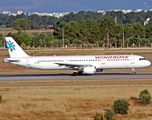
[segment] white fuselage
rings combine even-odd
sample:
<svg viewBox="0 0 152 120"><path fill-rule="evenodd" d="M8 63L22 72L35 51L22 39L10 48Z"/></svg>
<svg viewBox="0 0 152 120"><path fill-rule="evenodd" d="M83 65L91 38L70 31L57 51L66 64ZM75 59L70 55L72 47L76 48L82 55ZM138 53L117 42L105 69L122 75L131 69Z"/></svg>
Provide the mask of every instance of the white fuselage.
<svg viewBox="0 0 152 120"><path fill-rule="evenodd" d="M123 69L132 68L133 72L133 74L136 74L134 70L134 68L139 68L146 67L152 64L142 56L134 55L91 55L71 56L34 56L32 57L26 54L22 49L16 42L12 37L5 37L9 53L10 57L3 60L6 62L31 68L42 69L50 69L54 70L57 69L68 69L77 71L79 72L73 72L73 74L75 77L78 73L78 75L82 75L82 71L84 73L90 74L94 74L96 72L100 72L104 70L102 69Z"/></svg>
<svg viewBox="0 0 152 120"><path fill-rule="evenodd" d="M143 57L138 55L82 55L80 56L36 56L30 57L32 56L26 57L22 57L8 58L4 59L5 62L9 62L13 64L24 66L28 68L45 69L70 69L69 66L59 65L61 63L65 64L69 64L80 65L78 64L85 65L89 65L93 66L97 69L118 69L135 68L139 68L146 67L152 64L151 63ZM77 69L76 67L75 69Z"/></svg>

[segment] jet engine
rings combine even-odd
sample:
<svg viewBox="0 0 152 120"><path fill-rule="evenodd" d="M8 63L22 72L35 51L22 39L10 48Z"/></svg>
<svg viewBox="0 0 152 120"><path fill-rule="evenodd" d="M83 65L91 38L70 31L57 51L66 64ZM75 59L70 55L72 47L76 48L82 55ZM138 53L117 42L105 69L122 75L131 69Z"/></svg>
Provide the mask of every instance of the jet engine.
<svg viewBox="0 0 152 120"><path fill-rule="evenodd" d="M94 74L96 72L96 68L92 66L88 66L90 67L84 67L83 69L84 73L90 74Z"/></svg>

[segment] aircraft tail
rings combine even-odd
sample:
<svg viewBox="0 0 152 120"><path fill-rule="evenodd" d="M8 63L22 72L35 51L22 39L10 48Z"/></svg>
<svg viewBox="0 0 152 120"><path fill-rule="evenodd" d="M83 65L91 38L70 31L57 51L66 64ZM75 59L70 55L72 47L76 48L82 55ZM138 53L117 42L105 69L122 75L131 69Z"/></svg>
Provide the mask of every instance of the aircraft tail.
<svg viewBox="0 0 152 120"><path fill-rule="evenodd" d="M22 49L16 42L12 37L5 37L5 38L7 45L10 57L10 58L19 57L28 57L30 56L26 54Z"/></svg>

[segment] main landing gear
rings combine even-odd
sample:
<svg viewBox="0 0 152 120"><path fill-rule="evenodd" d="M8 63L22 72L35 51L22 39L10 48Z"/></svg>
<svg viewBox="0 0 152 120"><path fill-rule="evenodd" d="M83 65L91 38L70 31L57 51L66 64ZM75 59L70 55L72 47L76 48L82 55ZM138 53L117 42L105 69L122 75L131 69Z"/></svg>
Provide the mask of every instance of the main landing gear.
<svg viewBox="0 0 152 120"><path fill-rule="evenodd" d="M132 68L133 72L132 74L135 75L136 73L134 69L135 68Z"/></svg>
<svg viewBox="0 0 152 120"><path fill-rule="evenodd" d="M77 72L73 72L73 76L77 76Z"/></svg>
<svg viewBox="0 0 152 120"><path fill-rule="evenodd" d="M79 70L78 75L82 75L82 71L80 71Z"/></svg>
<svg viewBox="0 0 152 120"><path fill-rule="evenodd" d="M79 72L73 72L73 76L82 75L82 71L77 71Z"/></svg>

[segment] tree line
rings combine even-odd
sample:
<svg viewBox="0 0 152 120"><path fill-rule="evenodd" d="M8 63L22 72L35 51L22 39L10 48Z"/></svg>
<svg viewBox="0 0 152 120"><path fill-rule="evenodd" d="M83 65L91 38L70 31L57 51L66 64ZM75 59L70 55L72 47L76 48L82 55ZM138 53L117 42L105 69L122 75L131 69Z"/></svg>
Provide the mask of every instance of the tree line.
<svg viewBox="0 0 152 120"><path fill-rule="evenodd" d="M77 14L71 13L70 14L58 19L54 17L52 17L42 16L42 17L35 14L33 15L23 14L15 16L9 16L0 14L0 23L2 26L5 22L6 23L6 27L12 27L12 26L20 32L18 33L12 34L10 33L6 36L12 36L13 38L18 40L19 45L23 43L27 45L34 46L32 45L37 46L41 45L42 46L46 45L48 46L58 44L60 47L62 43L63 30L64 28L64 36L66 44L85 44L89 43L100 44L100 48L107 40L109 37L109 41L112 42L116 43L118 47L121 45L123 38L123 31L124 29L125 47L128 43L128 45L132 45L133 43L136 45L140 43L142 45L146 44L149 45L152 41L152 23L150 20L148 25L144 26L143 23L142 19L145 19L147 14L148 16L147 17L151 17L152 12L148 11L147 13L145 12L141 12L137 13L133 12L132 13L124 14L123 15L121 11L116 12L112 11L107 12L105 16L101 16L103 15L101 13L80 11ZM41 26L46 27L50 24L56 25L54 27L54 32L52 33L35 33L29 34L25 33L21 33L21 30L25 30L30 28L31 29L37 29ZM114 16L118 17L118 21L119 22L115 23L114 18ZM128 19L131 20L127 23L124 19ZM136 21L140 19L142 20L138 21ZM136 16L140 15L140 17ZM125 22L125 24L121 23ZM134 16L134 19L132 19L133 17ZM142 15L139 14L142 13ZM126 17L129 16L131 17Z"/></svg>
<svg viewBox="0 0 152 120"><path fill-rule="evenodd" d="M86 19L90 20L94 20L98 21L99 19L103 17L103 15L104 14L90 11L80 11L77 13L72 13L72 12L67 15L64 16L60 18L58 18L51 16L40 16L36 14L33 14L29 15L28 13L15 16L11 15L6 15L0 14L0 25L9 28L9 27L13 27L12 22L13 24L13 21L19 18L23 18L27 20L30 26L28 27L31 29L38 29L43 28L41 27L47 28L48 25L57 25L62 22L66 22L75 21L79 22L84 20ZM148 18L151 18L152 20L152 11L143 12L145 11L139 12L132 12L125 14L121 11L116 12L114 11L108 11L104 16L107 17L111 16L114 20L115 17L117 17L117 20L118 24L122 24L139 22L140 23L144 21Z"/></svg>
<svg viewBox="0 0 152 120"><path fill-rule="evenodd" d="M62 39L62 32L64 28L64 35L72 44L73 40L78 39L82 41L84 43L103 43L107 42L108 37L110 41L110 42L114 42L118 44L118 46L122 43L123 37L123 31L124 29L124 33L125 43L130 45L134 43L137 45L138 44L144 45L146 42L147 44L151 42L152 34L152 22L149 22L149 24L145 26L144 26L140 23L131 23L121 24L115 23L114 19L111 16L109 17L104 16L97 21L95 20L90 20L86 19L82 21L79 22L75 21L66 22L62 22L58 25L56 25L54 33L55 38L60 39Z"/></svg>
<svg viewBox="0 0 152 120"><path fill-rule="evenodd" d="M79 12L75 14L76 13L69 13L69 15L65 15L64 17L58 18L57 18L53 16L40 16L36 14L34 14L28 15L28 13L15 16L11 15L6 15L0 14L0 25L9 28L9 27L13 27L13 21L14 21L19 18L22 18L27 20L29 24L29 29L41 29L42 27L46 29L47 29L48 24L49 25L54 25L54 26L59 24L61 22L78 21L83 21L85 19L92 19L97 20L102 17L102 13L98 13L89 11L88 12L82 11Z"/></svg>

